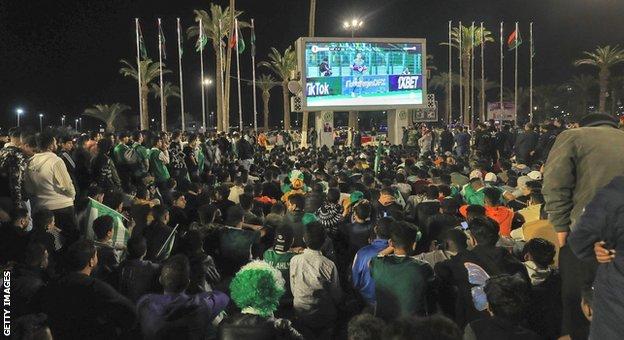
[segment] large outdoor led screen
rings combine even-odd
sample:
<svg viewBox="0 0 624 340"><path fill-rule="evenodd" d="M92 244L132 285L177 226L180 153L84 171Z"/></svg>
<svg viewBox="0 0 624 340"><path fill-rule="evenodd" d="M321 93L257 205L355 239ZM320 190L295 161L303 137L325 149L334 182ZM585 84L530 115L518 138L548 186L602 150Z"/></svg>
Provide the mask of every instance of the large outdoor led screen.
<svg viewBox="0 0 624 340"><path fill-rule="evenodd" d="M424 106L426 95L426 80L423 76L426 72L426 45L424 39L380 39L302 38L299 42L299 59L303 82L303 105L305 110L368 110L398 108L415 108Z"/></svg>

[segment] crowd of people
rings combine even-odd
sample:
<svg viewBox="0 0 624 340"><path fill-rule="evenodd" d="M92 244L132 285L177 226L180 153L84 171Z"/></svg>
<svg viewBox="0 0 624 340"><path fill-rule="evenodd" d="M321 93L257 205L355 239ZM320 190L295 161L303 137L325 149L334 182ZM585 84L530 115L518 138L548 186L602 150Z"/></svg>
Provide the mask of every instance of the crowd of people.
<svg viewBox="0 0 624 340"><path fill-rule="evenodd" d="M611 115L589 114L575 126L558 120L518 128L489 121L474 128L418 125L403 130L402 145L362 145L352 137L346 146L297 148L282 139L271 146L265 134L245 133L130 132L73 134L11 128L0 151L0 263L5 271L3 287L10 287L10 334L23 339L351 339L588 339L611 339L618 338L624 302L617 288L624 277L618 267L619 210L624 180L624 133Z"/></svg>

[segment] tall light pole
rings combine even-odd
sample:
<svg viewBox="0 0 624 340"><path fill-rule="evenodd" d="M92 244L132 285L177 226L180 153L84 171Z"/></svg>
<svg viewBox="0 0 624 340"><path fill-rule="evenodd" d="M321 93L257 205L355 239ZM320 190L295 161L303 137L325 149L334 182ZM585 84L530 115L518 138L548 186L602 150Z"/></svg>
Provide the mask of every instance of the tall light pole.
<svg viewBox="0 0 624 340"><path fill-rule="evenodd" d="M362 28L363 26L363 21L359 19L355 18L354 18L350 21L345 21L343 24L344 29L352 31L351 32L351 37L355 37L355 32Z"/></svg>
<svg viewBox="0 0 624 340"><path fill-rule="evenodd" d="M16 110L17 120L17 127L20 127L20 117L24 112L25 111L21 108L17 108Z"/></svg>
<svg viewBox="0 0 624 340"><path fill-rule="evenodd" d="M39 113L39 118L40 132L42 132L43 128L43 118L44 114L43 113Z"/></svg>
<svg viewBox="0 0 624 340"><path fill-rule="evenodd" d="M205 90L205 105L208 111L210 112L209 98L209 88L213 83L212 79L205 77L202 82L204 86L203 87ZM202 114L203 115L202 119L203 123L203 127L206 129L207 128L206 121L206 110L204 110Z"/></svg>
<svg viewBox="0 0 624 340"><path fill-rule="evenodd" d="M78 133L78 125L79 119L76 118L75 121L75 129Z"/></svg>
<svg viewBox="0 0 624 340"><path fill-rule="evenodd" d="M61 118L62 126L63 127L64 127L65 121L66 116L64 115L63 114Z"/></svg>
<svg viewBox="0 0 624 340"><path fill-rule="evenodd" d="M79 124L81 131L83 129L82 118L81 116L79 119Z"/></svg>

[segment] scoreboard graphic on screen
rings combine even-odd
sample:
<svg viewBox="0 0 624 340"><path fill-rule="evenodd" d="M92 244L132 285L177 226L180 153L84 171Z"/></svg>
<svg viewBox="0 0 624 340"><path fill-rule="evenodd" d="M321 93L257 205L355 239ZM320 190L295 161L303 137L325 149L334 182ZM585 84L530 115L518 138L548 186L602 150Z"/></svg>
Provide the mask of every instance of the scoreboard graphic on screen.
<svg viewBox="0 0 624 340"><path fill-rule="evenodd" d="M426 41L422 39L332 38L302 38L297 41L298 57L303 86L303 110L379 110L397 108L418 108L426 106Z"/></svg>

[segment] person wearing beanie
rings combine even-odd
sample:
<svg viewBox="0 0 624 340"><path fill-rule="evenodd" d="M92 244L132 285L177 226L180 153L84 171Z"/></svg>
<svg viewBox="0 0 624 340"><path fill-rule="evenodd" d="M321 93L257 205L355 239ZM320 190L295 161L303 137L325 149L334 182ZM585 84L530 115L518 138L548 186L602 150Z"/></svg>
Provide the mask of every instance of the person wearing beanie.
<svg viewBox="0 0 624 340"><path fill-rule="evenodd" d="M617 176L621 175L624 168L624 131L618 129L618 122L616 118L607 114L596 113L585 116L580 122L580 128L566 130L558 136L551 150L544 168L542 193L545 199L545 209L549 216L549 220L557 231L559 244L562 247L559 254L559 263L562 280L562 298L563 308L562 335L573 335L586 332L589 325L582 312L580 305L580 294L584 285L594 282L595 264L580 260L566 244L567 235L576 229L576 225L584 209L599 189L603 188Z"/></svg>
<svg viewBox="0 0 624 340"><path fill-rule="evenodd" d="M220 325L219 335L221 339L242 339L246 338L255 339L303 339L302 335L294 328L289 320L275 318L274 313L278 308L280 299L285 292L285 280L279 270L262 261L253 261L241 268L230 284L230 294L233 301L241 312L225 319Z"/></svg>
<svg viewBox="0 0 624 340"><path fill-rule="evenodd" d="M274 268L280 271L283 278L290 278L290 260L297 254L290 249L293 243L293 230L287 226L280 226L275 231L274 245L272 249L266 250L263 255L263 260ZM292 307L292 299L293 299L289 280L286 280L284 288L285 292L280 299L280 306L288 306Z"/></svg>

